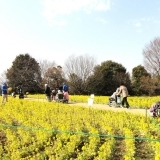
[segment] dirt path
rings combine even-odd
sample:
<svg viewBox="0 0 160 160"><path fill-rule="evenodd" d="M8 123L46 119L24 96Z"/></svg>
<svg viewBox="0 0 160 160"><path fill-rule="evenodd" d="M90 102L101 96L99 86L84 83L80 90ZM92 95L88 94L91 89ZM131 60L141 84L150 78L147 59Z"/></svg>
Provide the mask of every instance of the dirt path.
<svg viewBox="0 0 160 160"><path fill-rule="evenodd" d="M68 105L74 106L72 105L77 105L82 106L89 107L97 109L102 109L115 111L118 112L116 111L123 112L121 111L133 113L146 115L146 109L135 109L129 108L131 109L116 107L109 107L108 105L102 104L94 104L91 106L90 106L86 103L73 103Z"/></svg>
<svg viewBox="0 0 160 160"><path fill-rule="evenodd" d="M127 109L128 108L123 108L115 107L117 108L111 107L110 107L106 104L94 104L93 102L93 105L89 106L88 103L83 103L73 102L69 102L68 105L73 106L79 106L88 107L88 108L90 107L96 109L102 109L115 111L118 112L116 111L120 112L125 111L123 112L128 112L136 114L140 114L142 115L149 116L147 110L145 109L137 109L133 108ZM46 99L41 99L29 98L25 98L25 100L38 101L43 102L47 102Z"/></svg>

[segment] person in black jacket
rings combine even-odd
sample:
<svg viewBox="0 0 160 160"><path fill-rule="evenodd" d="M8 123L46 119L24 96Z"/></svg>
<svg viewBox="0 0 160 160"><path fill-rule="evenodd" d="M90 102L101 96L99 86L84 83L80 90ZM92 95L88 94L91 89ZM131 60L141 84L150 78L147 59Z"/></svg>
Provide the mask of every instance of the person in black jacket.
<svg viewBox="0 0 160 160"><path fill-rule="evenodd" d="M45 84L45 89L44 93L46 94L46 97L49 102L51 101L51 91L49 86L47 85L49 84Z"/></svg>
<svg viewBox="0 0 160 160"><path fill-rule="evenodd" d="M23 99L24 98L24 94L22 90L22 85L20 85L17 87L17 91L19 95L19 99Z"/></svg>

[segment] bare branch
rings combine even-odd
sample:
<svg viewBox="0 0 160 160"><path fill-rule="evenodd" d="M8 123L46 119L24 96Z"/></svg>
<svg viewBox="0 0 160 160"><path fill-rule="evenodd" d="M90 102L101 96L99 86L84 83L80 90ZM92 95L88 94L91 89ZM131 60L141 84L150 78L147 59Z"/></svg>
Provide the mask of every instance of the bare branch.
<svg viewBox="0 0 160 160"><path fill-rule="evenodd" d="M160 38L158 37L156 38L152 41L151 40L150 44L146 45L144 49L143 50L144 61L144 65L148 72L152 74L153 75L155 75L160 76Z"/></svg>

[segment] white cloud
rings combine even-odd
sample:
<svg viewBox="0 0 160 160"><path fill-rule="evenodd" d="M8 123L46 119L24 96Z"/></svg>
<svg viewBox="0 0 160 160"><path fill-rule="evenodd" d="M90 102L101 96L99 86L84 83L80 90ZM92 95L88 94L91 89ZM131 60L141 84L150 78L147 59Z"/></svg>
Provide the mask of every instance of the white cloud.
<svg viewBox="0 0 160 160"><path fill-rule="evenodd" d="M97 18L96 20L104 24L108 23L107 22L105 19L101 18Z"/></svg>
<svg viewBox="0 0 160 160"><path fill-rule="evenodd" d="M140 24L139 22L135 24L136 27L140 27L141 26L141 22Z"/></svg>
<svg viewBox="0 0 160 160"><path fill-rule="evenodd" d="M90 13L94 11L105 11L110 9L110 0L43 0L43 4L44 8L43 15L49 22L49 23L54 24L58 24L59 22L56 20L57 16L62 15L66 15L70 14L74 12L81 11L88 13ZM60 24L65 25L64 21L62 23L61 21Z"/></svg>
<svg viewBox="0 0 160 160"><path fill-rule="evenodd" d="M136 30L136 32L141 33L142 33L142 29L140 28Z"/></svg>

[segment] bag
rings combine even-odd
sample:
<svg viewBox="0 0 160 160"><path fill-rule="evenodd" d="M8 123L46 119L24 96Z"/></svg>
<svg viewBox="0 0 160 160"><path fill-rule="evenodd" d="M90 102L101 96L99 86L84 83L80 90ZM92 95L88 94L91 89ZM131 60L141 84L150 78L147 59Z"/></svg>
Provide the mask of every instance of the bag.
<svg viewBox="0 0 160 160"><path fill-rule="evenodd" d="M19 96L20 99L23 99L24 98L24 94L22 92Z"/></svg>
<svg viewBox="0 0 160 160"><path fill-rule="evenodd" d="M121 97L119 96L117 96L117 103L121 103Z"/></svg>

